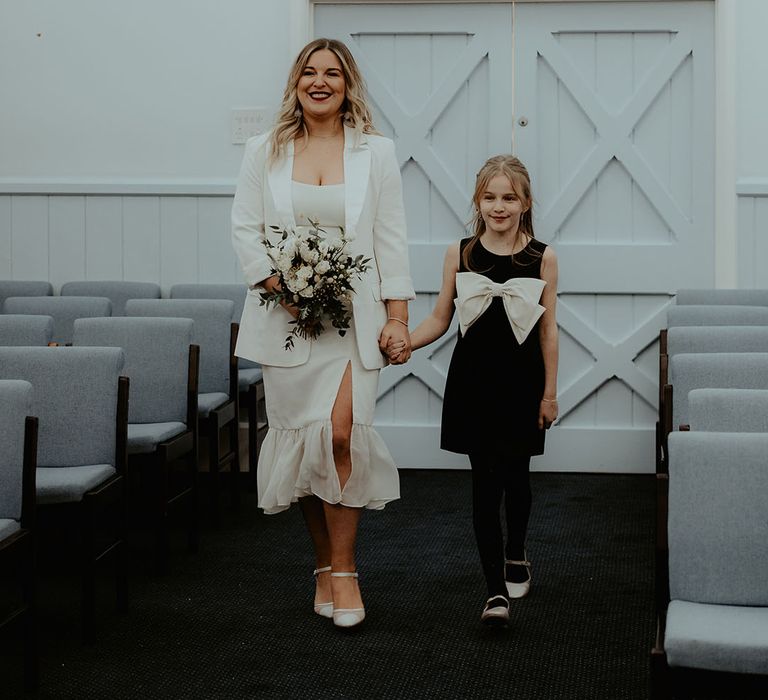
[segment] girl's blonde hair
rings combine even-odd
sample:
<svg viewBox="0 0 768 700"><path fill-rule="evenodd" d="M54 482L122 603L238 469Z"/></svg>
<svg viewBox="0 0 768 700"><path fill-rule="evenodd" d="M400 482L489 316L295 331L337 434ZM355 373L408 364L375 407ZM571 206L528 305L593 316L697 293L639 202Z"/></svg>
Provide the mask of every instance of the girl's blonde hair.
<svg viewBox="0 0 768 700"><path fill-rule="evenodd" d="M270 162L280 157L288 143L300 135L308 136L300 102L298 98L297 85L312 54L317 51L325 49L333 52L341 63L346 89L345 98L339 115L344 125L354 129L358 136L362 133L376 133L367 99L365 82L353 56L345 44L335 39L320 38L312 41L303 48L297 57L289 74L280 110L276 118L270 141Z"/></svg>
<svg viewBox="0 0 768 700"><path fill-rule="evenodd" d="M462 260L465 268L471 270L471 260L472 252L485 230L485 223L480 212L480 201L491 179L499 175L507 177L510 182L515 193L526 209L521 215L518 229L513 248L523 235L535 239L533 228L533 201L531 193L530 176L525 166L517 157L506 154L494 156L488 159L477 173L475 187L472 199L474 209L474 213L470 224L473 236L462 252Z"/></svg>

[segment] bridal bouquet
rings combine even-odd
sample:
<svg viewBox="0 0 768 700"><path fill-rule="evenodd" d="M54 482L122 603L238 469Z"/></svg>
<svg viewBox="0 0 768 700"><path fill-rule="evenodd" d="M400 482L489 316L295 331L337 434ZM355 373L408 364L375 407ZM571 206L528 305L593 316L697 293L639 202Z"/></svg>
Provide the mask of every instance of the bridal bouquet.
<svg viewBox="0 0 768 700"><path fill-rule="evenodd" d="M285 350L294 348L294 336L306 339L315 339L326 329L322 322L329 320L343 337L350 325L351 315L350 302L354 293L353 280L358 279L369 269L370 259L359 255L353 258L345 251L346 241L341 231L341 237L325 237L326 232L311 220L309 230L298 232L275 226L269 227L281 234L281 239L277 244L266 239L265 244L273 263L273 274L278 274L280 291L261 292L261 304L267 306L285 303L296 306L299 311L298 317L291 322L295 326L285 340Z"/></svg>

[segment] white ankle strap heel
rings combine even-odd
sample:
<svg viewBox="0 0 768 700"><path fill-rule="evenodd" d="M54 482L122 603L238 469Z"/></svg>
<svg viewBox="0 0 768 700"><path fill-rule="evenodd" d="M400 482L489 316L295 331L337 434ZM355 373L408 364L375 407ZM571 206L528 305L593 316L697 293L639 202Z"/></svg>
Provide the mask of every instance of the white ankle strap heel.
<svg viewBox="0 0 768 700"><path fill-rule="evenodd" d="M314 612L319 615L326 618L332 618L334 610L332 601L325 603L314 603ZM313 570L313 576L316 580L319 574L331 571L331 565Z"/></svg>
<svg viewBox="0 0 768 700"><path fill-rule="evenodd" d="M365 618L365 607L361 608L354 608L350 609L334 608L332 614L334 625L341 628L350 628L358 626ZM358 578L358 572L332 572L331 577L347 577Z"/></svg>

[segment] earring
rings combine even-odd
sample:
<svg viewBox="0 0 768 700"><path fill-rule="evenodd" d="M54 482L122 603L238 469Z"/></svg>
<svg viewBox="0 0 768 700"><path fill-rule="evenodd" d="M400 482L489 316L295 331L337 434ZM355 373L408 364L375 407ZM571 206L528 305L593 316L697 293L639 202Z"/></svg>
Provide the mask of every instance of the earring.
<svg viewBox="0 0 768 700"><path fill-rule="evenodd" d="M302 115L302 111L300 107L297 107L294 111L294 113L293 113L295 117L301 117Z"/></svg>

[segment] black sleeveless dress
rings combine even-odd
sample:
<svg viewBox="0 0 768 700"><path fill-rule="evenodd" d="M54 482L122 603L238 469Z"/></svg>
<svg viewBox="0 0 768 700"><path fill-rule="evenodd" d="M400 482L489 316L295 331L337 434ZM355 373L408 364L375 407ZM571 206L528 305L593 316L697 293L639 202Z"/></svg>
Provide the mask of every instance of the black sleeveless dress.
<svg viewBox="0 0 768 700"><path fill-rule="evenodd" d="M544 387L544 369L538 322L521 345L515 337L504 309L502 299L495 296L488 308L472 325L464 336L459 332L449 368L442 410L441 449L461 453L490 449L503 455L518 456L541 455L544 450L545 430L538 428L538 414ZM459 272L471 271L485 275L494 282L503 283L514 277L540 278L542 256L547 245L533 238L525 249L514 256L494 254L484 248L480 240L474 247L469 271L460 259ZM462 239L460 246L462 252L471 239Z"/></svg>

